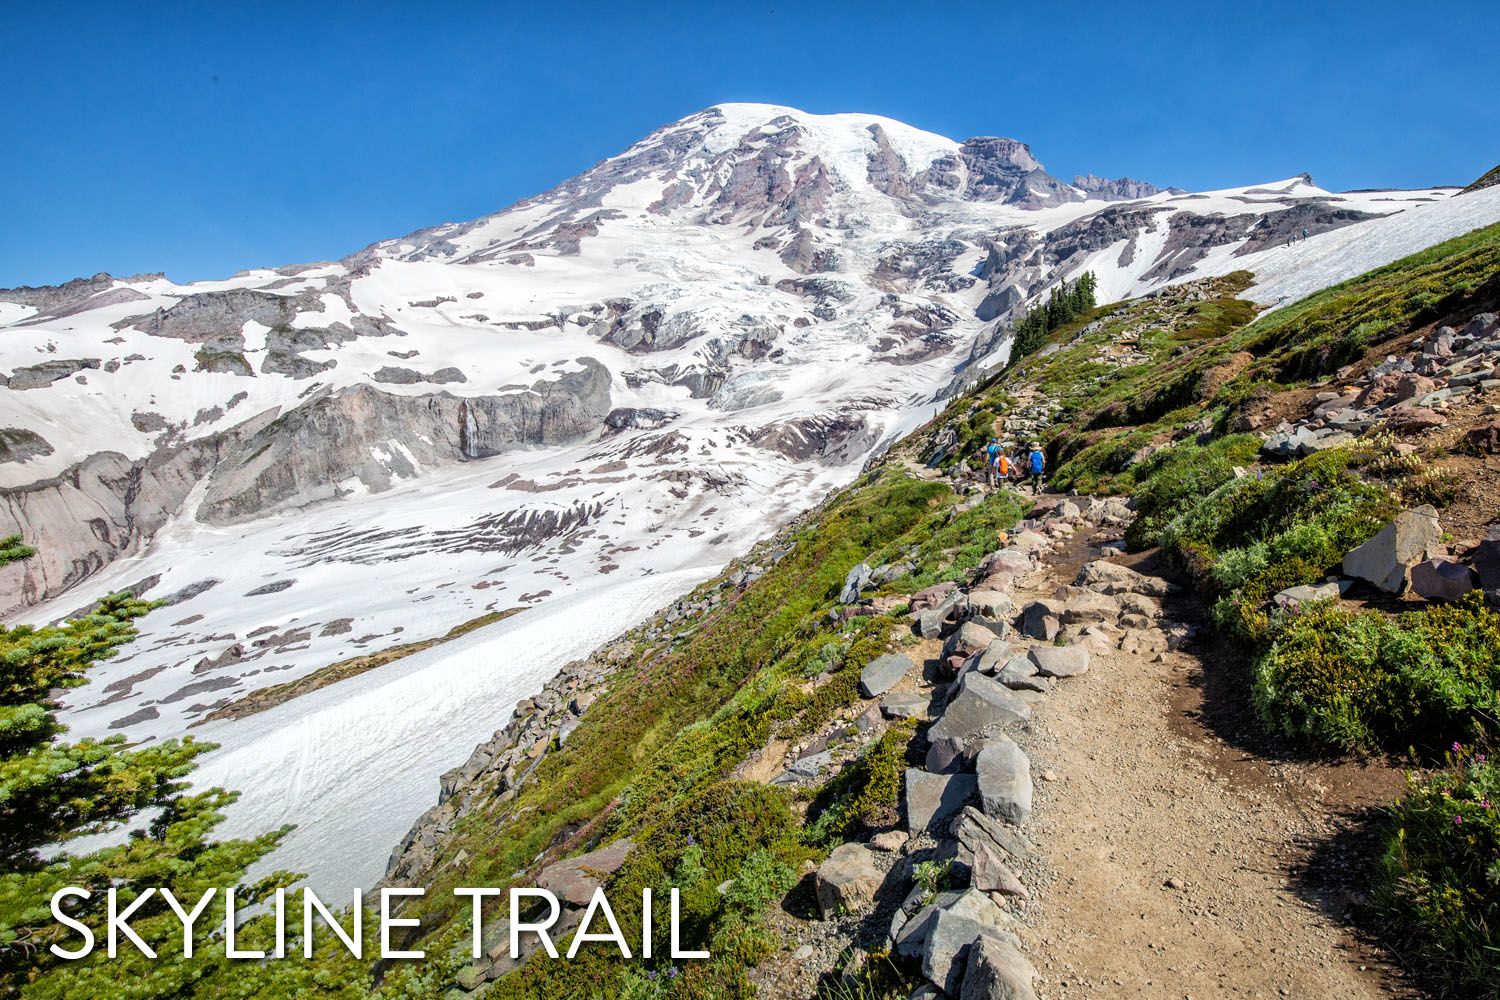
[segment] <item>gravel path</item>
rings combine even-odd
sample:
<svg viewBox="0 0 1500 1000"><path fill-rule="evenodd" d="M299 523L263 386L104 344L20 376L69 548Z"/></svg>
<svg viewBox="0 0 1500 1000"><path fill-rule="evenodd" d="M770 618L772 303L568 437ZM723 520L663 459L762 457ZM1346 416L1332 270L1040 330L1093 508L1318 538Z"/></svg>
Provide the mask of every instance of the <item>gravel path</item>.
<svg viewBox="0 0 1500 1000"><path fill-rule="evenodd" d="M1188 998L1289 997L1334 1000L1412 995L1399 974L1327 913L1328 895L1309 892L1297 872L1306 865L1312 846L1328 841L1340 814L1361 798L1390 801L1399 790L1399 774L1385 771L1354 782L1342 780L1350 765L1321 765L1269 760L1226 742L1200 722L1204 664L1189 651L1131 655L1117 651L1096 656L1089 674L1055 690L1029 732L1020 735L1039 777L1033 835L1043 854L1023 937L1042 975L1036 986L1043 1000L1082 997ZM1084 555L1076 545L1055 564L1050 584L1069 583Z"/></svg>

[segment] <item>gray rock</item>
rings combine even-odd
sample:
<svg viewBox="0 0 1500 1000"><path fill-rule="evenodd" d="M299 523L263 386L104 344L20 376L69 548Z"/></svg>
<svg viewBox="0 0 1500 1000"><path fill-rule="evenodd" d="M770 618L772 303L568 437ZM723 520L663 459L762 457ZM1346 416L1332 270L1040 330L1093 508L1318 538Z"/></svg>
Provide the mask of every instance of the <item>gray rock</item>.
<svg viewBox="0 0 1500 1000"><path fill-rule="evenodd" d="M1003 895L1029 898L1029 893L1019 878L1001 859L1000 854L987 844L981 844L969 855L968 862L970 869L970 886L985 892L998 892Z"/></svg>
<svg viewBox="0 0 1500 1000"><path fill-rule="evenodd" d="M939 892L927 905L919 907L909 920L904 922L894 940L894 952L907 957L919 957L925 950L938 913L946 912L963 917L982 927L992 928L999 933L1014 925L1014 920L985 894L973 888L960 891ZM908 898L920 900L919 888Z"/></svg>
<svg viewBox="0 0 1500 1000"><path fill-rule="evenodd" d="M925 759L925 770L935 774L949 774L962 770L965 753L965 744L962 740L952 737L932 741Z"/></svg>
<svg viewBox="0 0 1500 1000"><path fill-rule="evenodd" d="M1032 984L1037 974L1035 969L1015 945L992 935L982 935L970 948L960 990L956 1000L1037 1000Z"/></svg>
<svg viewBox="0 0 1500 1000"><path fill-rule="evenodd" d="M624 863L635 845L627 839L544 868L536 877L536 886L552 892L569 905L580 907L588 903L594 892L608 876L613 875Z"/></svg>
<svg viewBox="0 0 1500 1000"><path fill-rule="evenodd" d="M1096 560L1083 565L1073 584L1110 595L1137 594L1159 598L1167 596L1176 589L1174 585L1159 577L1145 575L1129 568L1104 560Z"/></svg>
<svg viewBox="0 0 1500 1000"><path fill-rule="evenodd" d="M1272 600L1277 606L1288 610L1300 608L1317 601L1339 599L1343 590L1337 582L1324 582L1326 583L1304 585L1288 588L1274 595Z"/></svg>
<svg viewBox="0 0 1500 1000"><path fill-rule="evenodd" d="M1433 558L1416 564L1410 571L1410 584L1413 592L1427 600L1456 601L1474 589L1474 572L1468 567L1451 559Z"/></svg>
<svg viewBox="0 0 1500 1000"><path fill-rule="evenodd" d="M1111 597L1103 594L1092 592L1077 593L1067 599L1060 608L1060 619L1065 624L1088 624L1117 621L1120 612L1120 603Z"/></svg>
<svg viewBox="0 0 1500 1000"><path fill-rule="evenodd" d="M981 590L975 590L968 594L969 606L980 614L990 618L1002 618L1011 614L1014 609L1014 603L1009 595L995 591Z"/></svg>
<svg viewBox="0 0 1500 1000"><path fill-rule="evenodd" d="M875 853L860 843L845 843L836 848L818 868L815 879L815 891L818 907L824 919L842 914L858 912L870 904L884 879Z"/></svg>
<svg viewBox="0 0 1500 1000"><path fill-rule="evenodd" d="M848 573L842 590L839 596L840 603L847 604L855 603L859 600L861 591L871 581L872 569L868 563L862 562L852 568Z"/></svg>
<svg viewBox="0 0 1500 1000"><path fill-rule="evenodd" d="M988 846L1019 862L1027 858L1034 850L1033 846L1019 829L1002 820L987 815L973 806L966 806L950 826L952 834L960 842L961 854L965 850L971 854L977 851L980 846Z"/></svg>
<svg viewBox="0 0 1500 1000"><path fill-rule="evenodd" d="M1009 659L996 676L999 681L1008 686L1015 686L1020 683L1029 681L1037 675L1037 666L1027 654L1017 654Z"/></svg>
<svg viewBox="0 0 1500 1000"><path fill-rule="evenodd" d="M922 717L926 715L931 698L926 694L919 692L890 692L882 698L880 706L881 713L888 718L899 719Z"/></svg>
<svg viewBox="0 0 1500 1000"><path fill-rule="evenodd" d="M1018 950L1020 942L1012 932L1002 928L996 923L988 923L977 920L955 909L937 909L928 929L922 953L922 970L925 977L949 995L958 994L966 968L970 950L982 938L989 938L1005 943ZM993 912L1002 913L997 907Z"/></svg>
<svg viewBox="0 0 1500 1000"><path fill-rule="evenodd" d="M860 688L862 695L867 698L877 697L889 691L915 664L907 657L900 654L887 654L876 658L864 667L861 673Z"/></svg>
<svg viewBox="0 0 1500 1000"><path fill-rule="evenodd" d="M922 638L936 638L940 636L949 613L943 609L934 608L922 611L918 614L914 623L914 632Z"/></svg>
<svg viewBox="0 0 1500 1000"><path fill-rule="evenodd" d="M1012 655L1012 646L1007 640L997 638L989 643L985 650L979 655L974 668L982 673L995 674L1003 663L1009 660Z"/></svg>
<svg viewBox="0 0 1500 1000"><path fill-rule="evenodd" d="M53 359L33 365L14 368L6 385L10 390L21 391L46 387L86 369L99 369L101 364L100 359Z"/></svg>
<svg viewBox="0 0 1500 1000"><path fill-rule="evenodd" d="M1087 649L1080 645L1070 646L1040 646L1032 648L1028 654L1040 674L1049 677L1072 677L1088 672L1090 657Z"/></svg>
<svg viewBox="0 0 1500 1000"><path fill-rule="evenodd" d="M1349 552L1343 560L1343 574L1365 580L1390 593L1402 593L1408 585L1411 568L1420 562L1437 554L1442 536L1435 509L1429 504L1403 512L1379 531L1373 538Z"/></svg>
<svg viewBox="0 0 1500 1000"><path fill-rule="evenodd" d="M1018 826L1024 825L1030 817L1033 787L1029 760L1017 745L1008 739L997 739L989 742L980 752L976 760L976 775L984 813Z"/></svg>
<svg viewBox="0 0 1500 1000"><path fill-rule="evenodd" d="M977 788L977 778L970 774L932 774L916 768L908 768L905 773L905 803L908 828L914 835L924 830L939 830L964 807Z"/></svg>
<svg viewBox="0 0 1500 1000"><path fill-rule="evenodd" d="M959 683L959 690L945 710L942 716L927 732L930 740L956 738L966 740L989 729L1027 720L1031 715L1030 706L1013 692L994 679L978 673L970 673L965 675Z"/></svg>

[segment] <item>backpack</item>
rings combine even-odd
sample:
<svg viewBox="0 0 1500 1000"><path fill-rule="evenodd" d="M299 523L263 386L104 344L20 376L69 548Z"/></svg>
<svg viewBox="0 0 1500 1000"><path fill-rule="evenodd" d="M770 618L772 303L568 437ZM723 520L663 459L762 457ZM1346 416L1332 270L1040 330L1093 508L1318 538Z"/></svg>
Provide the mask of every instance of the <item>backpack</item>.
<svg viewBox="0 0 1500 1000"><path fill-rule="evenodd" d="M1008 476L1010 472L1008 458L1003 454L999 457L998 464L998 470L1000 475L1004 476Z"/></svg>
<svg viewBox="0 0 1500 1000"><path fill-rule="evenodd" d="M1043 470L1044 464L1044 457L1041 451L1037 450L1030 453L1030 468L1032 473L1040 474Z"/></svg>

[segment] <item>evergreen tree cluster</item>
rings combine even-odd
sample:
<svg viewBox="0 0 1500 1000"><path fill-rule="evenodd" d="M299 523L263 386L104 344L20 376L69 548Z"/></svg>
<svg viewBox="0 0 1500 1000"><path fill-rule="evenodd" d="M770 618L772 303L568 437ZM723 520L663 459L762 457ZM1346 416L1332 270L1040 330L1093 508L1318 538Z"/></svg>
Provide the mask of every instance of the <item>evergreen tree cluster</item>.
<svg viewBox="0 0 1500 1000"><path fill-rule="evenodd" d="M1007 367L1013 365L1022 358L1035 352L1044 342L1048 334L1090 312L1096 307L1096 278L1093 272L1085 272L1072 282L1065 281L1052 289L1046 301L1028 310L1013 326L1013 340Z"/></svg>

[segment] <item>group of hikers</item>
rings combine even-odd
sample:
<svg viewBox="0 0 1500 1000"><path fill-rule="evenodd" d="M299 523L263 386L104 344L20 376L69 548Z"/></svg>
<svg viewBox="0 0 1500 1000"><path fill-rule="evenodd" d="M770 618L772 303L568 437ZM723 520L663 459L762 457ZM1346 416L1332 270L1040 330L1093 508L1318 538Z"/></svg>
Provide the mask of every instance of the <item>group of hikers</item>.
<svg viewBox="0 0 1500 1000"><path fill-rule="evenodd" d="M1045 457L1039 442L1033 441L1025 451L1018 452L1014 457L1008 455L998 438L992 438L985 451L986 482L992 487L1014 481L1019 485L1023 483L1030 485L1033 492L1039 494L1042 489L1045 466Z"/></svg>

